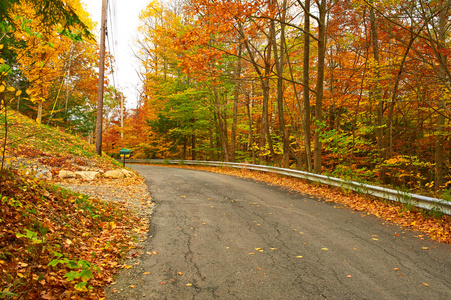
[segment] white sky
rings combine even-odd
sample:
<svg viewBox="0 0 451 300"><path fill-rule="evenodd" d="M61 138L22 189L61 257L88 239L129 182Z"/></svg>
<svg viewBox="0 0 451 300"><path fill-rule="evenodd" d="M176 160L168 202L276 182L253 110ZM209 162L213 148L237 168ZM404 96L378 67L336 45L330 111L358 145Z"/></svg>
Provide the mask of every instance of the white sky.
<svg viewBox="0 0 451 300"><path fill-rule="evenodd" d="M140 85L140 81L135 69L138 69L137 62L133 55L132 46L136 49L133 44L133 40L137 35L137 29L139 21L139 14L151 0L108 0L109 4L108 18L108 33L109 45L107 45L107 51L111 52L115 57L116 61L115 68L115 82L118 89L123 92L126 98L127 108L136 108L138 96L137 90ZM97 23L97 29L93 32L98 38L100 34L102 0L82 0L86 5L87 10L91 15L93 21ZM110 75L109 80L110 84L113 85L113 81Z"/></svg>

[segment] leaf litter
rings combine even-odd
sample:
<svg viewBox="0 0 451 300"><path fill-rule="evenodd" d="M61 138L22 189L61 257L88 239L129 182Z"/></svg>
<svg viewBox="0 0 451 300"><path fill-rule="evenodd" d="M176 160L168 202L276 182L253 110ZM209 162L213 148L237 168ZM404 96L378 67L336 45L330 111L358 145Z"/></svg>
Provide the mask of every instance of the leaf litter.
<svg viewBox="0 0 451 300"><path fill-rule="evenodd" d="M137 247L136 236L145 234L148 229L148 219L136 212L143 209L138 205L152 200L148 194L145 198L145 191L139 179L132 188L129 181L126 188L117 182L109 184L104 183L91 190L89 185L85 186L71 187L80 192L87 192L94 196L82 194L59 187L32 177L20 176L16 170L3 171L3 179L0 185L1 193L0 212L0 298L7 297L11 299L101 299L105 298L104 286L113 282L113 276L121 266L120 261L127 257L128 252ZM131 194L135 194L134 201L129 202Z"/></svg>

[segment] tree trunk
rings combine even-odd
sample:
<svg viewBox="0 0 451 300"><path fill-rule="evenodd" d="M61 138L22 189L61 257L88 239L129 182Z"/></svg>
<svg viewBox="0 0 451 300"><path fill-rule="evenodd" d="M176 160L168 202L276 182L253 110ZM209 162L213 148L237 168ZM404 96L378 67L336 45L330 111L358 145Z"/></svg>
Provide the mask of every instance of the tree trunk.
<svg viewBox="0 0 451 300"><path fill-rule="evenodd" d="M214 141L215 143L214 135L212 130L210 130L210 147L209 154L210 152L209 159L212 160L217 160L216 157L215 153L218 152L213 150L215 148Z"/></svg>
<svg viewBox="0 0 451 300"><path fill-rule="evenodd" d="M188 141L185 135L183 142L184 142L183 144L182 159L182 160L186 160L186 156L187 144Z"/></svg>
<svg viewBox="0 0 451 300"><path fill-rule="evenodd" d="M264 54L264 74L262 71L260 66L257 62L254 54L252 51L248 40L245 36L241 27L243 24L239 24L240 28L239 32L243 40L251 62L254 68L257 73L261 83L262 88L263 100L262 119L261 123L260 138L259 144L260 150L259 157L260 155L260 161L264 161L264 157L262 154L261 156L262 150L266 145L265 138L267 135L268 142L268 146L271 154L274 159L275 155L271 137L270 135L268 118L269 110L269 102L270 84L269 79L271 71L271 43L270 39Z"/></svg>
<svg viewBox="0 0 451 300"><path fill-rule="evenodd" d="M196 136L193 134L191 138L192 138L192 160L196 160Z"/></svg>
<svg viewBox="0 0 451 300"><path fill-rule="evenodd" d="M373 56L376 63L376 77L374 91L374 97L376 101L377 105L376 112L377 110L376 129L376 136L379 155L380 162L384 159L384 137L383 120L383 116L384 104L383 104L381 91L379 83L380 76L379 71L379 66L380 62L379 53L378 36L376 20L375 12L373 7L371 5L370 10L370 23L372 36ZM384 172L382 169L379 174L381 179Z"/></svg>
<svg viewBox="0 0 451 300"><path fill-rule="evenodd" d="M442 184L444 180L445 158L444 154L445 128L445 92L446 88L445 85L440 85L442 86L439 97L437 113L437 119L435 141L435 188L438 189ZM449 1L442 0L444 1L440 1L440 5L438 31L438 43L437 48L439 63L438 75L441 82L446 82L447 72L446 68L447 64L447 56L443 54L443 50L446 49L446 34L448 13L450 9Z"/></svg>
<svg viewBox="0 0 451 300"><path fill-rule="evenodd" d="M227 140L224 128L225 128L223 119L221 111L221 107L218 92L217 87L218 86L214 85L214 94L216 107L218 116L219 132L220 132L221 146L223 154L223 161L228 162L229 160L229 155L227 145Z"/></svg>
<svg viewBox="0 0 451 300"><path fill-rule="evenodd" d="M247 98L247 102L246 104L248 117L249 131L249 141L251 149L252 157L252 163L255 164L256 162L255 151L254 147L253 130L253 124L251 114L250 101L250 97L248 93Z"/></svg>
<svg viewBox="0 0 451 300"><path fill-rule="evenodd" d="M37 116L36 121L39 124L41 124L42 120L42 108L43 104L42 101L39 101L38 104Z"/></svg>
<svg viewBox="0 0 451 300"><path fill-rule="evenodd" d="M231 162L235 162L236 141L236 135L238 112L238 103L240 87L241 65L242 62L241 58L242 50L242 44L240 43L238 47L238 58L236 66L235 79L235 88L234 95L233 114L232 132L231 141L231 151L230 160Z"/></svg>
<svg viewBox="0 0 451 300"><path fill-rule="evenodd" d="M283 150L282 167L287 168L289 164L289 138L287 135L287 131L285 127L284 112L284 84L283 71L285 63L284 57L285 47L285 25L284 25L286 17L287 2L288 1L284 0L282 6L282 13L280 23L280 45L277 44L277 37L275 27L275 20L271 18L270 26L272 43L274 54L274 58L276 70L277 78L277 99L278 117L280 134L283 146ZM272 5L277 5L276 1L272 0Z"/></svg>
<svg viewBox="0 0 451 300"><path fill-rule="evenodd" d="M273 160L275 158L275 154L269 127L269 109L270 87L269 75L270 69L269 62L265 62L266 68L265 72L266 76L261 79L263 94L263 105L262 114L261 131L260 144L260 148L264 148L266 145L265 140L267 141L269 150ZM265 138L266 135L266 140Z"/></svg>
<svg viewBox="0 0 451 300"><path fill-rule="evenodd" d="M311 117L310 99L309 81L310 45L310 0L305 0L304 25L304 47L303 70L303 91L304 113L304 140L306 160L307 170L311 172L312 168L311 157L312 157L311 150L311 132L310 134L311 121L310 123Z"/></svg>
<svg viewBox="0 0 451 300"><path fill-rule="evenodd" d="M404 68L405 63L407 59L408 55L414 41L418 35L414 35L412 31L410 40L402 59L395 82L393 90L391 99L389 104L388 123L389 132L388 143L388 152L387 157L391 157L393 153L393 124L394 110L396 102L399 85Z"/></svg>
<svg viewBox="0 0 451 300"><path fill-rule="evenodd" d="M320 135L322 130L322 112L323 96L325 65L326 41L326 0L321 0L318 9L319 9L318 38L318 72L316 90L315 124L314 147L314 171L317 173L321 173L321 158L322 144L320 139Z"/></svg>
<svg viewBox="0 0 451 300"><path fill-rule="evenodd" d="M102 155L102 150L103 112L104 73L105 63L105 40L107 17L107 12L108 0L103 0L102 3L101 31L100 51L99 68L98 93L97 109L96 130L96 152L98 155Z"/></svg>

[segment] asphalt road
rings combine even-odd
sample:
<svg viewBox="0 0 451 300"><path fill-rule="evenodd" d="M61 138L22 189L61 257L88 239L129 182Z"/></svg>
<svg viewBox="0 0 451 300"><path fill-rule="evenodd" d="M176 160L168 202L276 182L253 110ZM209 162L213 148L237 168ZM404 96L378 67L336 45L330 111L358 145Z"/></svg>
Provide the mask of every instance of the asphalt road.
<svg viewBox="0 0 451 300"><path fill-rule="evenodd" d="M157 206L151 218L149 237L144 243L143 253L156 251L156 255L143 255L132 262L133 268L121 271L113 288L118 292L112 293L110 288L107 299L435 299L451 299L451 246L416 237L419 233L406 230L396 226L387 224L383 220L344 208L340 204L327 203L310 196L250 180L241 179L226 175L191 170L161 167L133 165L132 167L144 176Z"/></svg>

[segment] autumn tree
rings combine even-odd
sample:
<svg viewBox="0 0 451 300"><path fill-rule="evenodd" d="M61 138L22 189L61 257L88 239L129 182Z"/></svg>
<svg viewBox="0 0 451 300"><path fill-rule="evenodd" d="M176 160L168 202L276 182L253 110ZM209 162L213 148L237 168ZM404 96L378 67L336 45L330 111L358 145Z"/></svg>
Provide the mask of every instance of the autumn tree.
<svg viewBox="0 0 451 300"><path fill-rule="evenodd" d="M142 109L146 114L150 141L166 140L168 155L186 158L191 150L192 158L258 162L303 169L354 179L374 181L415 189L444 188L451 180L449 169L450 143L449 84L449 1L410 1L356 0L352 1L300 0L219 1L189 0L184 5L153 3L142 14L143 24L139 56L142 67L143 88Z"/></svg>
<svg viewBox="0 0 451 300"><path fill-rule="evenodd" d="M20 74L25 80L21 83L16 80L19 89L27 90L31 97L16 98L18 110L21 104L25 104L27 99L37 104L37 120L41 122L43 105L46 105L49 122L58 110L57 103L59 97L65 94L65 109L66 113L70 94L69 77L74 85L78 80L73 79L82 77L88 80L89 76L95 76L94 65L88 63L95 53L95 45L92 40L86 39L82 41L81 36L89 36L88 26L92 26L89 16L83 9L79 1L73 1L69 4L57 3L59 1L50 1L51 6L43 12L40 0L28 3L13 0L8 11L10 15L17 14L21 16L16 18L7 17L7 25L3 27L7 50L11 57L11 70L20 70ZM64 57L69 57L69 64L75 65L77 63L85 70L85 74L70 72L73 67L68 65ZM63 83L66 83L65 93L61 93ZM69 16L67 22L61 16ZM77 56L78 60L72 60L73 56ZM9 80L14 80L10 75ZM74 51L80 51L75 55Z"/></svg>

